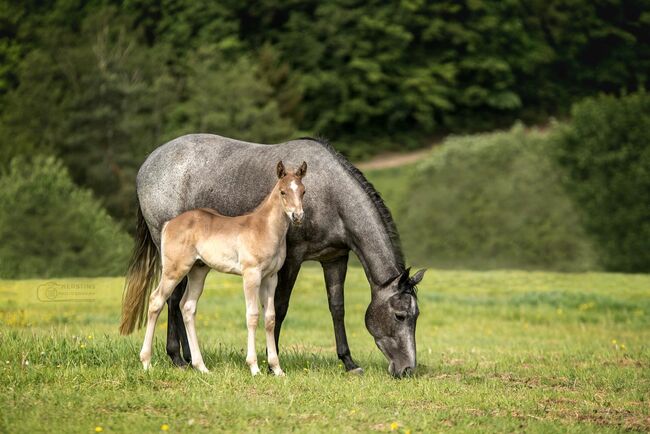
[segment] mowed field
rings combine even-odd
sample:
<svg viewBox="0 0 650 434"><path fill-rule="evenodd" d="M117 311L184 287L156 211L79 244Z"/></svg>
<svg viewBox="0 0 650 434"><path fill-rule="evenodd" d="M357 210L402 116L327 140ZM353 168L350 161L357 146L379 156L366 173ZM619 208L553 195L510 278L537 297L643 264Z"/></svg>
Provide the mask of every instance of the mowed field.
<svg viewBox="0 0 650 434"><path fill-rule="evenodd" d="M0 281L0 432L244 432L474 432L478 430L505 432L607 432L650 431L650 275L560 274L537 272L468 272L429 270L419 291L421 313L417 330L419 368L413 377L397 381L386 374L387 364L364 327L363 318L370 294L362 269L350 269L346 293L346 321L353 358L366 370L363 376L346 375L336 357L333 334L320 267L310 266L301 270L281 339L281 361L287 377L249 376L244 353L246 335L243 298L239 278L211 273L199 305L198 334L210 375L172 367L165 354L166 314L162 315L157 330L153 370L144 373L138 359L142 330L127 338L117 335L123 279L118 278ZM264 358L264 335L258 328L258 354Z"/></svg>

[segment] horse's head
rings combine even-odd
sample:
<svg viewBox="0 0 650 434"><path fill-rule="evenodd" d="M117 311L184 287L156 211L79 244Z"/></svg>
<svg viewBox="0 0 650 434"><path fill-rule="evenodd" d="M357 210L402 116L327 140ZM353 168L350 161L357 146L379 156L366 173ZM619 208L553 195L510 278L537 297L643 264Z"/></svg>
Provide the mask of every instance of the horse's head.
<svg viewBox="0 0 650 434"><path fill-rule="evenodd" d="M376 292L366 312L365 320L367 328L375 340L376 344L389 361L389 372L397 378L412 373L416 366L416 349L415 336L416 324L419 313L417 302L416 285L422 280L425 270L420 270L410 278L408 269Z"/></svg>
<svg viewBox="0 0 650 434"><path fill-rule="evenodd" d="M301 180L305 176L307 168L307 163L303 162L299 168L293 172L287 172L282 161L277 162L277 170L279 193L281 196L281 201L284 211L294 224L300 224L304 218L303 204L303 197L305 193L305 188Z"/></svg>

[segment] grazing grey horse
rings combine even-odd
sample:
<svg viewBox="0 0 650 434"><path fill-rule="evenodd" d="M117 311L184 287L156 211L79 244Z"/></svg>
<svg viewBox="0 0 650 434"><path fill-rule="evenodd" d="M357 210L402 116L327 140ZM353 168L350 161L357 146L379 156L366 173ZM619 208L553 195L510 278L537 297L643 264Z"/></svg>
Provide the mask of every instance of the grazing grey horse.
<svg viewBox="0 0 650 434"><path fill-rule="evenodd" d="M274 145L254 144L208 134L195 134L179 137L155 149L140 168L137 178L139 211L136 247L127 278L127 284L155 272L162 225L187 210L209 207L224 215L235 216L252 211L264 198L276 182L270 162L282 161L294 168L306 160L311 174L303 181L307 192L303 203L305 214L303 225L291 227L287 235L287 251L285 263L279 273L275 299L276 316L275 339L278 344L281 326L287 312L290 296L302 262L309 260L319 261L323 267L329 306L334 325L337 354L348 371L363 372L353 360L348 346L344 321L344 288L349 250L353 251L360 259L371 287L372 298L365 317L366 326L379 348L389 361L389 372L397 378L413 371L416 365L415 328L419 313L415 287L423 278L424 269L411 276L405 266L397 232L390 214L379 195L359 171L327 143L307 138ZM190 354L179 304L185 288L183 282L177 287L169 301L167 352L177 366L185 364L180 351L182 345L186 358Z"/></svg>

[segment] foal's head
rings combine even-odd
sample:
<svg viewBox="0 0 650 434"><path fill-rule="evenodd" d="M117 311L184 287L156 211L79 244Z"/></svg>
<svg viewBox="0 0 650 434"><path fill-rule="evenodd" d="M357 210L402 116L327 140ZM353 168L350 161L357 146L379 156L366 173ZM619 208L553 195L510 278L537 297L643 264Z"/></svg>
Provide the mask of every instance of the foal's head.
<svg viewBox="0 0 650 434"><path fill-rule="evenodd" d="M277 175L279 179L278 185L281 197L281 201L284 211L294 224L300 224L304 218L303 203L303 197L305 193L305 188L301 180L305 176L307 168L307 163L303 162L299 168L293 172L287 172L282 161L279 161L277 165Z"/></svg>

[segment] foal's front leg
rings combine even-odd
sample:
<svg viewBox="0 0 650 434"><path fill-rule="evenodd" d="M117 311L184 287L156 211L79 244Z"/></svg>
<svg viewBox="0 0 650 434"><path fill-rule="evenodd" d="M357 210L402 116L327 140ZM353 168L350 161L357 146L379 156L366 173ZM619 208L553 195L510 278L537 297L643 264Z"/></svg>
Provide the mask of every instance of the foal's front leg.
<svg viewBox="0 0 650 434"><path fill-rule="evenodd" d="M264 312L264 316L267 347L267 354L269 366L273 373L277 376L283 376L285 375L280 366L274 335L275 325L276 319L274 301L275 289L277 285L278 277L276 273L265 278L262 282L260 288L260 296Z"/></svg>
<svg viewBox="0 0 650 434"><path fill-rule="evenodd" d="M250 368L251 374L254 376L261 373L257 362L257 357L255 347L255 333L259 316L258 297L261 281L261 272L257 269L248 269L243 272L243 283L246 306L246 317L248 333L247 356L246 361Z"/></svg>

